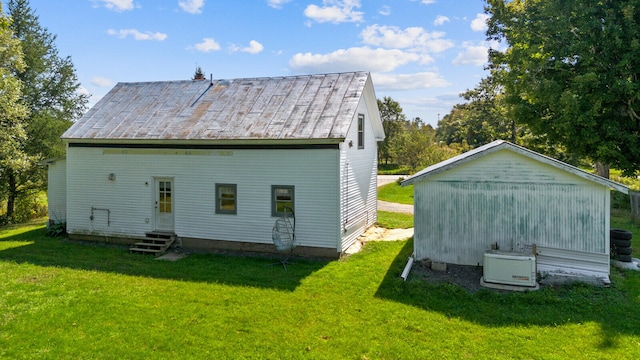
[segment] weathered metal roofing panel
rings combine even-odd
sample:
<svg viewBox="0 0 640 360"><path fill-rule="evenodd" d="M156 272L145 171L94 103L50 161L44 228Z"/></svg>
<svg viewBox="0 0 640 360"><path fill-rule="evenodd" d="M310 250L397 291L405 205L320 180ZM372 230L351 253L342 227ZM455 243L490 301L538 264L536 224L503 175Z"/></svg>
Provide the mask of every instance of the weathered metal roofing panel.
<svg viewBox="0 0 640 360"><path fill-rule="evenodd" d="M536 251L537 255L536 260L538 271L544 274L582 277L589 276L602 279L605 283L609 283L610 256L608 252L604 253L598 253L586 252L549 247L536 246ZM533 253L533 247L531 244L525 247L525 253Z"/></svg>
<svg viewBox="0 0 640 360"><path fill-rule="evenodd" d="M370 78L368 72L350 72L346 73L283 77L204 81L186 81L119 83L75 124L63 134L62 138L70 141L79 140L165 140L250 140L254 139L281 140L344 139L357 111L358 103Z"/></svg>

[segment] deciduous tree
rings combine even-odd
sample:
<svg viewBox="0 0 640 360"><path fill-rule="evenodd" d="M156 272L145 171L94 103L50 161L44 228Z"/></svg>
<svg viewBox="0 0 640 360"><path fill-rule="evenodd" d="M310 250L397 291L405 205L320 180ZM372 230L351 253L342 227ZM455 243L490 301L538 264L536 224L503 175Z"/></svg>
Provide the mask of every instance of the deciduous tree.
<svg viewBox="0 0 640 360"><path fill-rule="evenodd" d="M7 194L7 214L10 219L13 212L13 205L18 197L31 190L42 190L46 184L46 169L37 165L38 161L46 158L57 157L64 154L64 145L59 137L73 122L85 112L88 96L79 92L80 86L70 57L60 57L55 44L56 36L51 34L40 25L38 17L29 5L28 0L9 0L8 5L11 22L7 25L13 34L13 38L21 44L25 66L24 70L17 68L13 70L13 75L22 82L22 86L20 98L29 110L29 116L25 119L24 126L26 133L23 150L28 156L28 160L23 171L10 174L9 179L2 184Z"/></svg>
<svg viewBox="0 0 640 360"><path fill-rule="evenodd" d="M25 151L25 145L27 138L24 124L24 120L28 114L28 108L21 103L22 91L21 81L15 75L24 70L25 66L19 41L13 35L10 29L10 19L5 16L0 2L0 140L0 178L3 184L2 189L8 200L7 209L13 209L15 199L15 195L10 192L12 187L19 175L28 169L31 159ZM7 213L7 218L11 219L11 213Z"/></svg>
<svg viewBox="0 0 640 360"><path fill-rule="evenodd" d="M520 130L513 119L509 117L502 92L502 87L491 76L481 80L477 86L460 94L467 102L455 105L451 112L443 117L438 123L436 133L438 140L443 141L448 144L456 143L461 144L465 143L473 147L477 147L498 139L509 140L515 144Z"/></svg>
<svg viewBox="0 0 640 360"><path fill-rule="evenodd" d="M461 151L456 147L450 147L443 143L436 140L435 131L429 124L425 125L418 118L413 121L404 123L402 130L396 137L393 147L393 151L398 165L407 167L413 172L434 164L456 155Z"/></svg>
<svg viewBox="0 0 640 360"><path fill-rule="evenodd" d="M568 152L619 168L631 175L640 169L640 22L640 0L615 1L609 0L566 1L561 0L487 0L486 12L490 15L487 33L489 39L503 42L507 47L506 51L490 51L490 68L504 73L499 79L504 87L505 98L517 119L527 124L535 135L544 136L551 143L565 147Z"/></svg>
<svg viewBox="0 0 640 360"><path fill-rule="evenodd" d="M406 118L401 107L398 102L389 97L384 97L383 100L377 100L384 131L385 133L385 139L378 145L378 162L388 164L392 157L392 144L396 141L396 137L402 129L403 125L406 121Z"/></svg>

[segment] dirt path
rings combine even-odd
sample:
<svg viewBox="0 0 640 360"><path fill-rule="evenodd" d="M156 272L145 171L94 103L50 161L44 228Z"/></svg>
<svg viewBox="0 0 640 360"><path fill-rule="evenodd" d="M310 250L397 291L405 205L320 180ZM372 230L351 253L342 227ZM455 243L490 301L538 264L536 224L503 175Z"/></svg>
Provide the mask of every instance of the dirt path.
<svg viewBox="0 0 640 360"><path fill-rule="evenodd" d="M401 204L389 202L378 200L377 204L378 206L378 210L401 213L410 214L414 214L414 209L413 205ZM406 178L409 175L377 175L377 186L379 187L396 181L402 177Z"/></svg>
<svg viewBox="0 0 640 360"><path fill-rule="evenodd" d="M377 186L379 187L396 181L400 178L406 178L410 175L377 175Z"/></svg>
<svg viewBox="0 0 640 360"><path fill-rule="evenodd" d="M414 232L414 228L404 229L387 229L375 226L372 226L349 248L344 253L350 255L359 252L367 242L376 241L394 241L405 240L413 236Z"/></svg>
<svg viewBox="0 0 640 360"><path fill-rule="evenodd" d="M414 214L414 206L412 205L402 204L389 202L377 200L378 210L400 213L410 214Z"/></svg>

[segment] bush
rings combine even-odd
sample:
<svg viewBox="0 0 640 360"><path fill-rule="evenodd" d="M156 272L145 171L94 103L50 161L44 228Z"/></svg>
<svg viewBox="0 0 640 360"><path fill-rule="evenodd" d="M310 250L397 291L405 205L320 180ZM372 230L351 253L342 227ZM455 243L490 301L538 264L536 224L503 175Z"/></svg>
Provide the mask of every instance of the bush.
<svg viewBox="0 0 640 360"><path fill-rule="evenodd" d="M22 223L34 219L46 216L48 212L47 209L46 195L40 192L39 193L27 194L16 199L13 215L10 219L6 212L6 208L3 203L3 213L0 217L0 226L15 223Z"/></svg>
<svg viewBox="0 0 640 360"><path fill-rule="evenodd" d="M60 222L58 223L50 223L47 228L47 236L54 237L66 236L67 235L66 228L66 222Z"/></svg>
<svg viewBox="0 0 640 360"><path fill-rule="evenodd" d="M381 175L406 175L411 173L410 169L407 167L400 167L399 165L395 164L378 164L378 174Z"/></svg>

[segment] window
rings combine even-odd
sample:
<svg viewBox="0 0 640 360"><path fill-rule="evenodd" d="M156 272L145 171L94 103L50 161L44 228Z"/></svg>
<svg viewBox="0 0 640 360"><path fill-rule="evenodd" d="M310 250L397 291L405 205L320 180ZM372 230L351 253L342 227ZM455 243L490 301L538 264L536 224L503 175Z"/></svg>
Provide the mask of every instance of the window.
<svg viewBox="0 0 640 360"><path fill-rule="evenodd" d="M365 118L364 114L358 114L358 136L357 141L358 149L364 149L364 135L365 121L364 123Z"/></svg>
<svg viewBox="0 0 640 360"><path fill-rule="evenodd" d="M284 216L286 212L289 217L294 210L294 186L289 186L273 185L271 190L272 198L272 216L277 217Z"/></svg>
<svg viewBox="0 0 640 360"><path fill-rule="evenodd" d="M157 199L158 211L160 213L172 213L172 192L171 187L172 181L159 181L158 184L158 201Z"/></svg>
<svg viewBox="0 0 640 360"><path fill-rule="evenodd" d="M237 184L216 184L216 205L215 212L218 214L231 214L235 215L237 212Z"/></svg>

